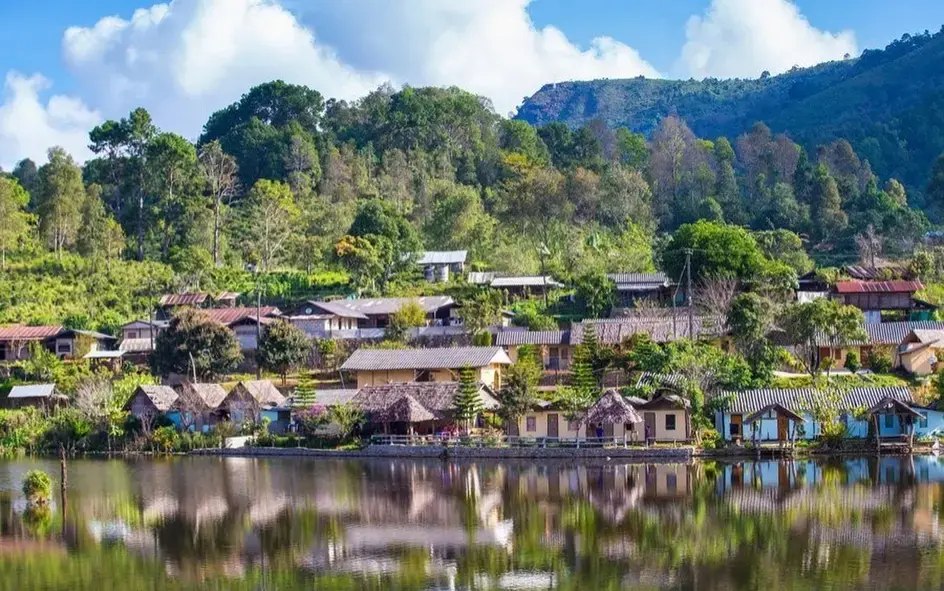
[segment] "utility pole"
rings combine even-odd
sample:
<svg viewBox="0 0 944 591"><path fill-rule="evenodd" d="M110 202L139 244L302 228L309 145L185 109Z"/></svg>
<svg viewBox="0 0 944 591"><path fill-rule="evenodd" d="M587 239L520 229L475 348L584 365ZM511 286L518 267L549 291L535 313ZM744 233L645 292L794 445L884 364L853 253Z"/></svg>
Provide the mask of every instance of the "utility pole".
<svg viewBox="0 0 944 591"><path fill-rule="evenodd" d="M685 251L686 287L686 301L688 310L689 338L690 339L694 340L693 298L691 276L691 265L692 249L688 247Z"/></svg>
<svg viewBox="0 0 944 591"><path fill-rule="evenodd" d="M551 253L543 241L539 250L541 265L543 296L545 308L545 313L547 313L548 303L547 282L546 267L545 262L546 256Z"/></svg>

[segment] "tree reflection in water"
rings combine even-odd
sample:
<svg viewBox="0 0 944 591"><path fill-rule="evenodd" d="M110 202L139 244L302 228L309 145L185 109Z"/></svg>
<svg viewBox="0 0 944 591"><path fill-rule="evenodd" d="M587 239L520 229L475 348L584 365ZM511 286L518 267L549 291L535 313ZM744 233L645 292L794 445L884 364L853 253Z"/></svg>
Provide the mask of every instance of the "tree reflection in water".
<svg viewBox="0 0 944 591"><path fill-rule="evenodd" d="M940 588L944 583L941 518L944 465L931 456L754 462L634 465L616 463L532 462L443 462L372 460L329 461L196 458L122 461L75 461L71 467L69 496L64 517L60 498L46 515L29 514L18 487L23 474L36 466L55 474L55 462L16 460L0 462L0 589L253 589L706 589L871 589Z"/></svg>

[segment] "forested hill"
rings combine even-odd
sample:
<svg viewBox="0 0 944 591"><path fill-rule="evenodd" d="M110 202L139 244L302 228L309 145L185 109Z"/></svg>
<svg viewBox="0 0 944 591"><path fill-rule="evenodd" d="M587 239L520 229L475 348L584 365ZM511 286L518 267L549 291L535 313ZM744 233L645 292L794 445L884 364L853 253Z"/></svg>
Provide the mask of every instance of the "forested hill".
<svg viewBox="0 0 944 591"><path fill-rule="evenodd" d="M598 117L612 127L625 127L649 136L662 118L671 113L679 115L699 137L737 136L761 120L776 132L784 132L809 150L840 137L850 141L861 158L867 159L877 174L902 179L910 189L923 190L933 160L944 151L944 29L936 34L905 35L882 50L867 50L859 58L821 64L810 68L796 68L784 74L752 80L651 80L647 79L603 80L547 84L519 108L518 118L540 126L557 120L576 128Z"/></svg>

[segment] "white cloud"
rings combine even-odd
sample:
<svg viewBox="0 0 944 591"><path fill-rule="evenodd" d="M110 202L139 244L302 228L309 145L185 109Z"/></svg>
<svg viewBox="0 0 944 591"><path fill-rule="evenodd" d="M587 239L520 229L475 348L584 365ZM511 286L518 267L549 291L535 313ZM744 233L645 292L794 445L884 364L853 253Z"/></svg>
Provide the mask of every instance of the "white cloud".
<svg viewBox="0 0 944 591"><path fill-rule="evenodd" d="M40 163L45 162L47 149L52 146L61 145L78 159L83 160L89 155L87 144L89 130L101 121L101 116L77 98L53 94L44 104L41 94L50 87L50 82L38 74L28 77L16 72L10 72L6 76L2 100L0 104L0 167L9 170L20 159L28 157Z"/></svg>
<svg viewBox="0 0 944 591"><path fill-rule="evenodd" d="M803 67L834 59L842 59L845 54L856 55L857 46L854 34L850 31L835 33L819 30L812 25L793 3L787 0L713 0L704 15L690 17L686 27L686 42L681 53L680 68L697 78L710 77L758 77L765 69L774 74L786 71L795 65Z"/></svg>
<svg viewBox="0 0 944 591"><path fill-rule="evenodd" d="M66 31L63 40L64 57L85 95L111 117L120 117L138 105L147 108L161 127L195 138L210 113L236 100L253 85L275 79L312 86L328 96L355 98L378 86L387 78L375 73L358 71L342 63L331 49L319 44L311 31L300 24L293 14L271 0L176 0L136 11L129 20L107 16L90 28L72 27Z"/></svg>
<svg viewBox="0 0 944 591"><path fill-rule="evenodd" d="M556 27L537 28L526 11L530 0L483 0L456 2L436 0L350 0L299 6L308 21L336 47L339 55L351 63L392 73L395 79L414 85L457 85L492 99L497 111L504 114L516 107L526 95L534 94L544 83L566 80L612 77L658 76L658 72L631 47L609 37L594 38L587 49L579 48Z"/></svg>

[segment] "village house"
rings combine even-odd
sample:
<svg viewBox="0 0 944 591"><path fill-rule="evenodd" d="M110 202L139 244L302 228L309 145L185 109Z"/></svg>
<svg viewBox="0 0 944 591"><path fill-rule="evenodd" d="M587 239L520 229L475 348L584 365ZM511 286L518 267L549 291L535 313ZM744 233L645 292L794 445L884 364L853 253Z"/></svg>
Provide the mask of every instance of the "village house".
<svg viewBox="0 0 944 591"><path fill-rule="evenodd" d="M663 306L670 305L672 300L672 293L671 284L667 276L661 272L653 273L615 273L606 275L615 284L614 308L636 308L641 302Z"/></svg>
<svg viewBox="0 0 944 591"><path fill-rule="evenodd" d="M495 333L495 344L502 347L507 351L512 362L517 362L519 350L522 346L533 347L540 357L543 368L546 372L568 371L570 367L571 361L571 342L570 331L534 331L509 329Z"/></svg>
<svg viewBox="0 0 944 591"><path fill-rule="evenodd" d="M422 269L425 279L429 282L448 282L452 274L461 276L464 271L467 255L467 250L458 250L456 251L429 251L418 253L416 264Z"/></svg>
<svg viewBox="0 0 944 591"><path fill-rule="evenodd" d="M264 415L277 424L277 430L283 431L288 422L291 409L286 398L274 385L270 380L248 380L237 383L218 406L223 418L237 423L261 421Z"/></svg>
<svg viewBox="0 0 944 591"><path fill-rule="evenodd" d="M905 366L906 356L908 367L923 368L920 359L928 359L927 353L907 352L920 343L912 336L909 341L909 335L914 331L923 331L922 336L932 335L937 331L944 331L944 322L930 321L900 321L902 322L864 323L863 328L867 338L862 341L854 341L839 343L830 342L824 336L819 339L817 354L821 360L829 360L833 368L843 367L850 352L855 351L864 367L870 367L873 352L887 353L891 359L893 368L901 367L916 374Z"/></svg>
<svg viewBox="0 0 944 591"><path fill-rule="evenodd" d="M258 332L264 332L265 325L281 317L281 311L275 306L263 306L259 307L233 307L200 309L202 313L212 322L225 326L233 331L243 351L254 351L257 347L257 334L256 319L258 315L261 326ZM118 347L128 358L139 362L145 360L153 350L154 342L159 334L168 328L170 324L169 320L162 319L153 321L149 320L138 320L127 323L121 327L122 339Z"/></svg>
<svg viewBox="0 0 944 591"><path fill-rule="evenodd" d="M454 401L460 386L457 381L438 381L382 384L362 387L349 403L364 411L367 430L401 434L433 434L458 428L454 412ZM501 406L489 386L480 383L478 394L483 411L494 412Z"/></svg>
<svg viewBox="0 0 944 591"><path fill-rule="evenodd" d="M599 342L608 345L618 345L638 334L645 334L654 342L663 343L689 338L717 343L724 350L728 349L728 338L723 332L723 319L718 316L710 316L696 313L692 315L691 326L693 334L690 335L690 324L687 309L680 308L674 310L670 308L641 311L617 318L595 319L587 319L573 324L571 328L571 346L582 344L587 328L593 330Z"/></svg>
<svg viewBox="0 0 944 591"><path fill-rule="evenodd" d="M331 338L336 330L341 333L358 329L371 329L386 328L392 315L409 303L416 303L426 313L428 326L443 326L459 323L455 311L458 306L450 296L422 296L413 298L366 298L323 301L308 301L297 310L297 315L306 317L322 316L325 323L319 324L320 320L312 319L310 336L322 338ZM306 324L296 324L305 331ZM319 330L326 331L319 334Z"/></svg>
<svg viewBox="0 0 944 591"><path fill-rule="evenodd" d="M448 347L444 348L412 349L358 349L341 366L341 370L354 375L357 388L397 382L431 382L456 381L462 368L469 367L474 370L476 380L498 391L501 387L502 368L513 363L501 347Z"/></svg>
<svg viewBox="0 0 944 591"><path fill-rule="evenodd" d="M837 282L834 288L835 298L845 305L851 305L863 311L866 323L880 323L884 320L908 320L912 312L927 308L926 304L915 299L915 293L923 289L923 283L915 280L891 280L875 281L850 280Z"/></svg>
<svg viewBox="0 0 944 591"><path fill-rule="evenodd" d="M509 434L523 437L544 438L556 438L576 441L588 438L600 438L629 443L645 443L648 434L648 442L679 442L690 441L692 434L690 405L685 399L668 391L658 392L649 400L621 395L617 389L608 389L592 406L582 413L570 416L550 402L538 401L530 411L508 426Z"/></svg>
<svg viewBox="0 0 944 591"><path fill-rule="evenodd" d="M937 329L914 329L903 339L896 352L897 366L911 374L919 376L927 376L937 373L941 365L941 355L944 350L944 328Z"/></svg>
<svg viewBox="0 0 944 591"><path fill-rule="evenodd" d="M716 428L725 441L740 442L750 441L787 443L793 440L813 439L819 436L821 425L814 420L811 410L824 401L824 393L812 388L764 389L724 392L720 394L722 400L727 400L724 410L717 411L715 418ZM846 425L848 437L866 438L875 430L871 420L862 416L865 411L881 406L882 401L895 400L911 408L922 416L915 423L915 436L944 432L944 412L934 409L921 407L916 404L910 389L903 387L863 387L850 389L842 393L838 405L839 419ZM894 412L879 412L878 423L880 437L898 437L905 434L905 428Z"/></svg>
<svg viewBox="0 0 944 591"><path fill-rule="evenodd" d="M158 312L159 316L166 319L171 317L174 310L183 307L203 308L214 307L235 307L240 294L236 292L225 291L215 295L203 292L191 292L168 294L162 295L158 302Z"/></svg>
<svg viewBox="0 0 944 591"><path fill-rule="evenodd" d="M135 390L131 397L125 405L124 410L137 419L148 430L159 417L171 411L179 397L178 393L170 386L156 385L140 385Z"/></svg>
<svg viewBox="0 0 944 591"><path fill-rule="evenodd" d="M14 408L31 407L50 408L68 401L68 397L57 392L55 384L32 384L28 385L19 385L13 386L3 401L5 406Z"/></svg>
<svg viewBox="0 0 944 591"><path fill-rule="evenodd" d="M99 332L64 328L60 325L32 326L13 325L0 328L0 361L16 361L28 359L30 355L30 346L36 344L54 353L61 359L78 359L93 351L108 350L113 348L116 338Z"/></svg>
<svg viewBox="0 0 944 591"><path fill-rule="evenodd" d="M223 387L219 384L211 383L193 383L187 382L176 388L178 396L171 410L166 413L167 418L180 430L209 432L222 419L222 413L220 407L227 394Z"/></svg>

